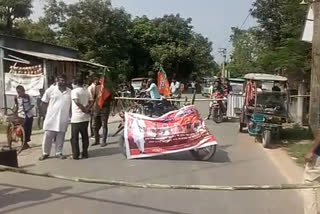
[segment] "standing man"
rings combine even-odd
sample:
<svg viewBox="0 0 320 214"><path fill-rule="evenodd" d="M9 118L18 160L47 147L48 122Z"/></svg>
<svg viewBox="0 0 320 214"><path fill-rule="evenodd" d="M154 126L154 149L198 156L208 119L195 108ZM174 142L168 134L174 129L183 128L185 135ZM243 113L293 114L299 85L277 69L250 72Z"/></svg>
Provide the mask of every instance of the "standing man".
<svg viewBox="0 0 320 214"><path fill-rule="evenodd" d="M17 85L16 90L18 95L14 98L15 104L15 112L19 113L18 114L18 117L22 119L23 123L23 127L25 132L25 144L23 145L23 149L27 149L30 147L28 143L31 141L32 128L33 124L33 118L34 114L33 110L35 103L34 105L34 100L29 95L25 93L25 88L21 85Z"/></svg>
<svg viewBox="0 0 320 214"><path fill-rule="evenodd" d="M181 98L181 96L180 83L178 81L177 82L175 78L173 78L172 81L170 88L172 95L173 98L177 99Z"/></svg>
<svg viewBox="0 0 320 214"><path fill-rule="evenodd" d="M307 184L316 184L317 179L320 177L320 157L319 159L320 153L320 130L319 130L314 141L313 145L310 150L305 156L305 158L306 164L304 174L304 183ZM304 214L317 214L318 207L317 194L317 190L315 189L311 189L307 190L304 190Z"/></svg>
<svg viewBox="0 0 320 214"><path fill-rule="evenodd" d="M191 83L192 94L194 94L196 90L196 82L193 80Z"/></svg>
<svg viewBox="0 0 320 214"><path fill-rule="evenodd" d="M94 95L95 96L96 87L98 86L99 82L99 78L96 76L92 76L92 82L90 86L88 87L88 91L92 99L94 100L95 99ZM90 137L94 137L93 120L93 112L91 112L90 119Z"/></svg>
<svg viewBox="0 0 320 214"><path fill-rule="evenodd" d="M88 150L89 142L88 129L88 125L90 118L90 113L92 105L93 100L88 91L83 86L84 83L82 78L79 78L74 81L75 86L71 93L72 105L71 129L72 130L71 135L71 142L73 158L74 160L78 160L80 155L79 144L79 134L81 134L82 140L82 158L88 158Z"/></svg>
<svg viewBox="0 0 320 214"><path fill-rule="evenodd" d="M94 96L94 102L92 110L93 114L93 127L95 139L95 143L91 146L99 145L99 143L101 147L103 147L107 146L108 124L108 121L110 113L111 105L111 98L107 99L103 104L102 108L99 107L98 100L102 85L101 84L96 87L96 88ZM102 142L100 142L100 137L99 132L101 128L101 126L103 130L102 135Z"/></svg>
<svg viewBox="0 0 320 214"><path fill-rule="evenodd" d="M43 155L38 159L41 161L47 159L50 155L52 143L55 143L56 158L65 159L62 153L65 136L70 118L71 102L71 91L66 85L66 75L59 75L57 78L57 86L52 86L48 89L46 91L42 99L42 103L45 107L48 106L46 116L43 127L44 133L43 143L42 145Z"/></svg>

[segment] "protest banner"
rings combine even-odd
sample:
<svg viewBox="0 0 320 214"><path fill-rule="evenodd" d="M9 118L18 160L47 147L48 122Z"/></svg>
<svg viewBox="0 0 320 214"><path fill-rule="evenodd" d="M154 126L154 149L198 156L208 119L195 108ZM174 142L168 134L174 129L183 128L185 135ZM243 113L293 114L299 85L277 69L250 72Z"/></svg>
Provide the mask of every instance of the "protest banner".
<svg viewBox="0 0 320 214"><path fill-rule="evenodd" d="M8 95L17 95L16 88L19 84L20 85L24 86L26 93L30 95L31 96L39 96L40 94L40 89L43 89L44 83L44 75L40 74L33 75L23 74L18 74L6 73L5 76L5 94Z"/></svg>
<svg viewBox="0 0 320 214"><path fill-rule="evenodd" d="M126 147L126 153L128 159L140 158L156 156L166 154L174 153L216 145L217 143L214 137L206 127L204 122L201 118L199 113L195 106L186 106L179 110L170 112L158 118L151 118L143 115L130 113L125 113L125 122L124 135Z"/></svg>

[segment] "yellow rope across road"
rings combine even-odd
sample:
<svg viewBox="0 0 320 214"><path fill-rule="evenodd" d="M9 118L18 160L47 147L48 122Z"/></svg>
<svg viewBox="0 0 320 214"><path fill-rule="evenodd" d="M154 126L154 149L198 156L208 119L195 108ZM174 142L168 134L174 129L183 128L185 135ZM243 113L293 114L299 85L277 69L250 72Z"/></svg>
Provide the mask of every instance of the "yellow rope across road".
<svg viewBox="0 0 320 214"><path fill-rule="evenodd" d="M42 173L34 172L23 169L16 168L4 166L0 165L0 171L4 171L23 174L34 176L50 178L75 182L96 184L100 184L116 186L125 187L137 188L152 189L163 189L167 190L174 189L185 190L222 191L256 191L279 190L291 190L314 189L319 189L320 185L298 184L290 184L268 185L248 185L226 186L204 185L176 185L162 184L140 183L135 183L123 181L110 180L102 179L95 179L75 177L68 177L60 175L57 175L49 173Z"/></svg>

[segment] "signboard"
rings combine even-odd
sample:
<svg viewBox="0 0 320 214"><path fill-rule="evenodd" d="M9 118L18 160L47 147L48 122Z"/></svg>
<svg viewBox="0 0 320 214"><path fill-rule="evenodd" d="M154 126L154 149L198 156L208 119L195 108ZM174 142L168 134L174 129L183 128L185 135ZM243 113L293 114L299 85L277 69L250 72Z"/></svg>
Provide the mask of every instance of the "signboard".
<svg viewBox="0 0 320 214"><path fill-rule="evenodd" d="M125 121L124 135L126 148L127 159L142 158L186 151L198 148L203 148L209 146L216 145L217 143L214 137L206 127L204 122L201 118L199 113L195 106L186 106L179 110L170 112L158 118L151 118L143 115L130 113L127 112L125 116Z"/></svg>
<svg viewBox="0 0 320 214"><path fill-rule="evenodd" d="M37 75L19 74L5 73L5 94L8 95L17 95L16 88L18 85L22 85L25 89L27 94L31 96L37 96L41 95L39 90L43 88L44 84L44 75L40 74Z"/></svg>
<svg viewBox="0 0 320 214"><path fill-rule="evenodd" d="M304 31L302 37L302 41L308 42L312 42L313 38L313 28L314 22L313 23L314 18L314 15L312 5L309 8L307 18L305 25Z"/></svg>

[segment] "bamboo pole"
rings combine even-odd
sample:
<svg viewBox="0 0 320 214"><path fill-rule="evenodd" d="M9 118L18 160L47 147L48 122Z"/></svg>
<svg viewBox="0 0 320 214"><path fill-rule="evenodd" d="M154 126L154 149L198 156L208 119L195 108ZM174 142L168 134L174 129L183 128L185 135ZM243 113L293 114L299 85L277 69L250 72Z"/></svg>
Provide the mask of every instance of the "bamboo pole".
<svg viewBox="0 0 320 214"><path fill-rule="evenodd" d="M116 97L113 99L120 100L127 100L144 101L156 101L160 102L164 99L159 99L143 98L138 98L122 97ZM212 99L206 98L208 99L195 99L194 101L198 102L201 101L223 101L228 99ZM174 102L185 102L185 99L166 99L166 100Z"/></svg>
<svg viewBox="0 0 320 214"><path fill-rule="evenodd" d="M136 188L149 189L161 189L168 190L172 189L187 190L215 191L251 191L284 190L292 190L315 189L320 189L320 185L300 184L290 184L268 185L245 185L231 186L201 185L177 185L161 184L141 183L137 183L122 181L111 180L101 179L83 178L77 177L70 177L48 173L43 173L33 172L23 169L16 168L4 166L0 165L0 171L16 173L23 174L40 177L51 178L68 181L74 182L94 184L100 184L116 186Z"/></svg>

